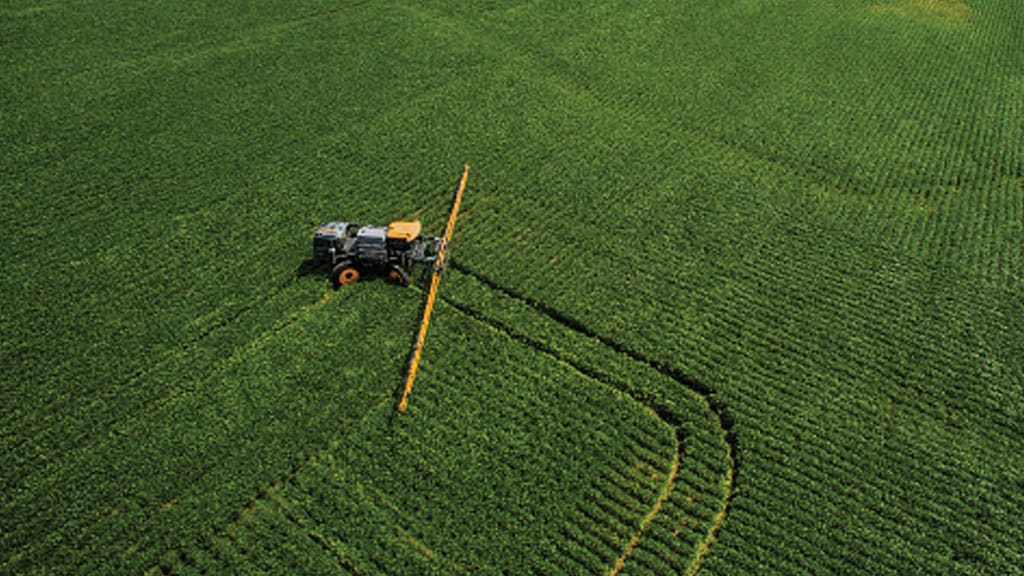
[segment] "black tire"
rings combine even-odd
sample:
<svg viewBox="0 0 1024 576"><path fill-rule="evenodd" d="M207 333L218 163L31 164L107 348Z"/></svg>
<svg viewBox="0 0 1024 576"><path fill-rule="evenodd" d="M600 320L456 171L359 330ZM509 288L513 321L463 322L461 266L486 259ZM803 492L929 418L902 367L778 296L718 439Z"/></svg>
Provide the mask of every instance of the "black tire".
<svg viewBox="0 0 1024 576"><path fill-rule="evenodd" d="M356 283L359 279L360 275L359 270L349 261L345 260L340 262L333 267L331 274L331 279L335 289L343 285L348 285Z"/></svg>
<svg viewBox="0 0 1024 576"><path fill-rule="evenodd" d="M388 280L397 285L405 287L409 285L409 274L405 269L398 265L392 265L389 270L388 275Z"/></svg>

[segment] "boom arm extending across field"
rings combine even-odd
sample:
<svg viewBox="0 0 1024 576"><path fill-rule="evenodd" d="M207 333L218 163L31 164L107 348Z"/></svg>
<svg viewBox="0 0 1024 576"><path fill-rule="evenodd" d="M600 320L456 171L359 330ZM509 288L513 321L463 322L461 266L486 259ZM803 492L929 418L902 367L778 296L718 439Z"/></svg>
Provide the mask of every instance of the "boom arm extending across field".
<svg viewBox="0 0 1024 576"><path fill-rule="evenodd" d="M409 395L412 389L417 372L419 362L438 288L440 277L446 262L448 244L451 239L462 197L468 177L470 165L466 164L454 199L445 231L436 256L429 290L419 331L413 349L413 355L411 359L402 397L398 407L399 412L404 413L407 407Z"/></svg>

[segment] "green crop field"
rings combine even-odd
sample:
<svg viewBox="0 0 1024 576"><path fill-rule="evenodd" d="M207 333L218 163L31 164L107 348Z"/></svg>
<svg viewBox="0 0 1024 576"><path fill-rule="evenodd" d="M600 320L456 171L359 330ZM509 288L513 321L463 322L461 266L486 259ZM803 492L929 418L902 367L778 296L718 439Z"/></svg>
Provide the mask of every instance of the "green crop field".
<svg viewBox="0 0 1024 576"><path fill-rule="evenodd" d="M210 2L8 0L0 4L0 363L0 574L1024 574L1024 119L1024 8L1012 0L533 0ZM413 216L439 235L464 162L472 171L408 412L395 410L425 297L425 275L407 289L373 280L336 290L310 259L313 226L335 219L378 224Z"/></svg>

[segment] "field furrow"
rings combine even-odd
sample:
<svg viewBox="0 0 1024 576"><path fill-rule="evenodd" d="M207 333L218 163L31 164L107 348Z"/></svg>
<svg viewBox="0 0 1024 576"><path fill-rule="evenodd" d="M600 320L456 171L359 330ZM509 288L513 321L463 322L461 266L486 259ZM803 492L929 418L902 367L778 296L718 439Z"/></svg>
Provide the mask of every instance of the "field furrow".
<svg viewBox="0 0 1024 576"><path fill-rule="evenodd" d="M513 293L466 269L464 265L456 264L456 270L468 276L460 282L459 287L473 287L477 290L483 289L504 294L504 298L510 298L515 306L531 309L572 330L589 339L596 339L600 346L612 347L617 353L629 358L630 363L646 364L691 393L696 389L701 394L709 393L704 386L690 381L680 374L667 372L633 352L621 349L615 344L596 336L585 327L553 311L542 307ZM725 455L732 464L723 470L720 463L718 472L710 474L702 479L710 489L709 494L716 494L720 500L720 507L712 507L707 510L709 517L707 530L703 533L700 546L694 548L695 558L684 556L685 564L699 567L699 559L706 551L715 534L724 521L735 480L735 446L731 444ZM673 495L679 471L679 459L683 453L683 440L676 448L673 463L661 486L658 498L644 517L637 531L611 567L612 572L617 573L629 565L628 559L635 549L653 538L664 538L659 531L654 535L648 535L649 529L666 501ZM682 416L655 405L654 410L669 423L678 426ZM720 420L718 426L718 442L723 443L715 449L723 449L727 435ZM552 354L559 354L557 348L534 341L533 345ZM686 475L692 478L693 466L699 459L688 461L684 468ZM614 386L624 385L604 376L599 379ZM449 303L463 309L454 299L446 298ZM497 325L503 330L511 330L510 326L503 323ZM483 308L471 313L476 317ZM681 558L675 557L672 562L679 563ZM704 410L711 410L706 403ZM566 357L558 355L564 362ZM495 322L493 318L484 321ZM473 280L467 284L464 280Z"/></svg>

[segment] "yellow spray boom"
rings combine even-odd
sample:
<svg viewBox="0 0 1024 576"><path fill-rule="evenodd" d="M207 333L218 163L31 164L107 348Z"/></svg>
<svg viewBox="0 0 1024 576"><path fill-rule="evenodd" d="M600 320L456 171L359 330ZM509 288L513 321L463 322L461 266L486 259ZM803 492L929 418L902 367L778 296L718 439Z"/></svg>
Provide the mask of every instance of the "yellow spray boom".
<svg viewBox="0 0 1024 576"><path fill-rule="evenodd" d="M399 412L405 412L408 404L408 398L415 380L423 346L436 297L440 276L444 268L448 250L448 244L451 239L463 194L469 174L469 165L466 164L455 196L446 227L435 261L429 290L419 331L413 349L413 354L409 367L401 400L398 406Z"/></svg>

